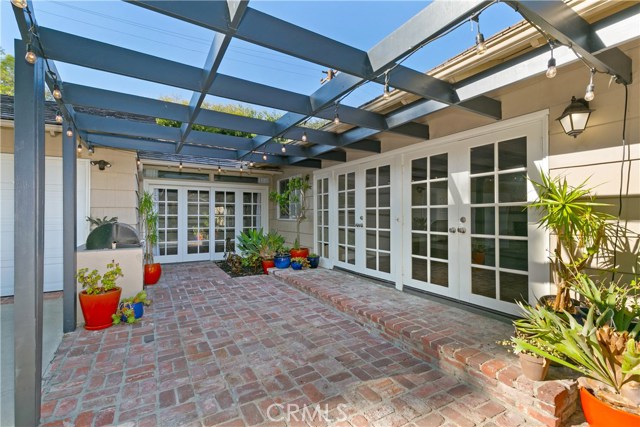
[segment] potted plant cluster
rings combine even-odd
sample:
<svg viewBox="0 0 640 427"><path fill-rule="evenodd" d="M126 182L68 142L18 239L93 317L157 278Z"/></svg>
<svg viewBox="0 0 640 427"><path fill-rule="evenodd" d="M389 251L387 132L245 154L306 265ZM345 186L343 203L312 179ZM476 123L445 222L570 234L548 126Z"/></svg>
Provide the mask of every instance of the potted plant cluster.
<svg viewBox="0 0 640 427"><path fill-rule="evenodd" d="M276 252L274 259L274 263L276 268L280 269L284 269L289 268L291 262L291 258L290 249L284 246Z"/></svg>
<svg viewBox="0 0 640 427"><path fill-rule="evenodd" d="M553 178L541 171L541 182L532 181L539 197L527 207L537 211L541 216L537 225L547 230L555 236L556 242L550 257L556 294L553 298L541 297L542 302L552 306L555 311L567 310L575 313L574 302L570 296L573 281L588 265L601 248L605 236L613 227L607 220L613 219L611 215L593 210L596 208L608 205L596 202L593 190L586 187L586 181L575 187L568 185L566 178Z"/></svg>
<svg viewBox="0 0 640 427"><path fill-rule="evenodd" d="M139 213L142 227L144 231L145 244L144 247L144 284L149 285L155 284L159 281L162 271L160 263L154 263L154 257L153 252L158 240L158 215L156 211L152 192L145 191L139 201Z"/></svg>
<svg viewBox="0 0 640 427"><path fill-rule="evenodd" d="M126 298L121 301L115 314L112 315L112 323L115 325L122 323L127 323L129 324L134 323L144 315L144 306L150 305L151 301L148 299L146 291L143 290L133 297Z"/></svg>
<svg viewBox="0 0 640 427"><path fill-rule="evenodd" d="M308 268L310 265L308 259L305 257L292 257L291 260L291 268L294 270L300 270L304 268Z"/></svg>
<svg viewBox="0 0 640 427"><path fill-rule="evenodd" d="M112 315L117 311L121 293L121 288L117 286L117 279L124 276L118 263L112 262L106 265L107 269L103 275L99 274L98 270L94 269L90 273L88 268L83 268L79 269L76 275L76 279L82 286L82 290L79 294L79 300L81 308L85 321L85 329L90 330L98 330L107 328L112 325Z"/></svg>
<svg viewBox="0 0 640 427"><path fill-rule="evenodd" d="M302 257L306 258L309 254L309 249L300 246L300 225L306 218L308 206L307 205L307 198L306 194L311 188L310 180L308 175L301 177L293 177L288 180L287 188L284 192L280 193L276 191L271 192L269 196L271 200L277 203L282 211L287 211L292 219L296 220L296 238L293 246L290 251L291 258ZM294 207L294 209L289 208Z"/></svg>
<svg viewBox="0 0 640 427"><path fill-rule="evenodd" d="M284 238L276 232L270 232L266 234L261 230L247 230L238 235L238 248L241 252L243 256L243 263L248 266L253 266L254 268L258 265L262 264L264 274L268 274L268 268L275 267L274 258L277 252L280 251L284 243Z"/></svg>
<svg viewBox="0 0 640 427"><path fill-rule="evenodd" d="M583 323L566 310L558 312L544 305L525 308L525 319L539 319L535 341L516 336L512 338L518 350L531 352L581 373L585 378L580 379L580 394L585 417L592 427L640 425L640 343L636 339L640 330L640 306L636 297L640 292L640 284L634 281L626 285L595 283L586 275L582 274L572 279L576 292L586 300L588 311Z"/></svg>

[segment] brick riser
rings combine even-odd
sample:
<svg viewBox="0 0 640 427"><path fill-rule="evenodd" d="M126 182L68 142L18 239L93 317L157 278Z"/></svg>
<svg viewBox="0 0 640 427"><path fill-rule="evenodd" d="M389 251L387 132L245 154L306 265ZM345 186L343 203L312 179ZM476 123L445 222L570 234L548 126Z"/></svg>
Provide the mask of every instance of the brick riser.
<svg viewBox="0 0 640 427"><path fill-rule="evenodd" d="M414 321L405 319L382 309L345 295L323 281L308 279L310 272L294 273L287 270L273 270L272 274L289 284L333 306L339 310L350 315L363 325L376 330L386 339L408 350L414 355L471 384L501 401L547 426L558 427L567 422L577 409L580 400L576 380L549 380L542 382L531 381L522 375L517 357L512 355L508 358L498 358L472 346L483 343L466 344L444 335L428 331Z"/></svg>

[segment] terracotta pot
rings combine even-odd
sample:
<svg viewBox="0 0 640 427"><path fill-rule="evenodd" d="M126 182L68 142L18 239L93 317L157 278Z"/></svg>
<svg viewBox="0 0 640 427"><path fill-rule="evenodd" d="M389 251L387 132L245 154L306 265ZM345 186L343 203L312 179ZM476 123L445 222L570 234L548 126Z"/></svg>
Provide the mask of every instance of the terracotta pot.
<svg viewBox="0 0 640 427"><path fill-rule="evenodd" d="M161 266L158 262L153 264L145 264L144 269L144 284L148 285L152 285L156 284L159 280L161 276L162 270Z"/></svg>
<svg viewBox="0 0 640 427"><path fill-rule="evenodd" d="M473 251L472 254L472 263L482 265L485 263L485 253L483 252L479 252Z"/></svg>
<svg viewBox="0 0 640 427"><path fill-rule="evenodd" d="M528 378L535 381L540 381L544 380L546 376L550 366L550 361L544 358L528 355L529 354L520 353L519 358L523 374Z"/></svg>
<svg viewBox="0 0 640 427"><path fill-rule="evenodd" d="M297 249L291 249L290 252L292 258L300 257L303 258L307 258L309 254L309 249L307 248L301 248Z"/></svg>
<svg viewBox="0 0 640 427"><path fill-rule="evenodd" d="M640 415L633 414L626 411L617 409L600 400L584 387L580 387L580 394L582 407L586 420L591 427L635 426L640 426Z"/></svg>
<svg viewBox="0 0 640 427"><path fill-rule="evenodd" d="M112 315L116 313L120 299L121 293L121 288L117 288L103 294L89 295L83 290L79 295L79 301L85 321L85 329L90 330L98 330L107 328L112 326Z"/></svg>
<svg viewBox="0 0 640 427"><path fill-rule="evenodd" d="M268 269L271 268L275 267L275 263L273 259L270 259L266 260L262 260L262 265L264 274L268 274Z"/></svg>

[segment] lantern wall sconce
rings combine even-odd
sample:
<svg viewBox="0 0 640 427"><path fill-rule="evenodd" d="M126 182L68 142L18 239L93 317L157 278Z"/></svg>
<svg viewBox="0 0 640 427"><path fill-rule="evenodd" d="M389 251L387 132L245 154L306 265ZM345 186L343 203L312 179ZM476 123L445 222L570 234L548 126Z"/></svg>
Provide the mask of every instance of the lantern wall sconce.
<svg viewBox="0 0 640 427"><path fill-rule="evenodd" d="M589 103L583 99L577 99L573 95L570 105L565 109L560 117L555 120L559 121L565 133L575 138L585 130L591 113L591 112L595 111L589 108Z"/></svg>
<svg viewBox="0 0 640 427"><path fill-rule="evenodd" d="M92 160L91 163L91 165L95 166L97 165L101 171L105 170L105 168L109 168L112 166L111 163L108 162L104 160L100 160L96 161L97 160Z"/></svg>

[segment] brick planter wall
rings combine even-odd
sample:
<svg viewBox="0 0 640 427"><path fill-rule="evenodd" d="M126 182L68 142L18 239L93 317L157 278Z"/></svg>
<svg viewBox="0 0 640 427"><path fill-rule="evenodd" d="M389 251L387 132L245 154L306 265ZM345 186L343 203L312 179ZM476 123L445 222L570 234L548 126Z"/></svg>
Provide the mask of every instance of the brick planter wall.
<svg viewBox="0 0 640 427"><path fill-rule="evenodd" d="M462 379L508 405L548 426L558 427L564 424L579 406L577 382L573 379L551 380L536 382L528 379L522 375L518 359L495 344L496 340L507 339L512 331L512 327L501 322L373 284L365 279L340 272L320 269L298 272L287 270L273 270L272 274L289 284L319 299L352 316L360 323L379 332L385 338L409 350L415 355ZM463 331L450 326L451 320L462 318L467 326ZM567 371L562 369L561 375L567 375ZM505 419L505 426L509 426L509 421Z"/></svg>

